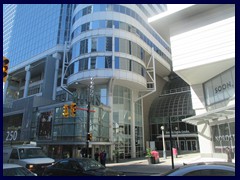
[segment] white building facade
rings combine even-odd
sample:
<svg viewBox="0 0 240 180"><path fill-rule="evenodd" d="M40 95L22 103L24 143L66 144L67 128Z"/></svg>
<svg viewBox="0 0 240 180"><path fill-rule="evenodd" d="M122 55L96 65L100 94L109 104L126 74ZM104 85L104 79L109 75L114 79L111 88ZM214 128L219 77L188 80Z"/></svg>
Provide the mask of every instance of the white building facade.
<svg viewBox="0 0 240 180"><path fill-rule="evenodd" d="M191 124L197 125L200 150L201 156L214 157L221 157L226 159L226 147L230 147L235 154L235 4L195 4L181 10L173 12L161 17L155 17L156 20L150 19L150 23L161 35L160 28L167 27L167 31L163 32L163 36L171 43L173 67L173 71L191 86L191 92L193 108L197 115L183 120L184 121Z"/></svg>

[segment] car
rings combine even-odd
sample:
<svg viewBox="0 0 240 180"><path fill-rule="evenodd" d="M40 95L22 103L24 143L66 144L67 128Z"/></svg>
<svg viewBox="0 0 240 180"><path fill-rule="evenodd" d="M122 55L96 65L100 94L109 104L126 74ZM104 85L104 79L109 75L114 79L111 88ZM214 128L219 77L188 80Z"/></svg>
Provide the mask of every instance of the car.
<svg viewBox="0 0 240 180"><path fill-rule="evenodd" d="M107 168L94 159L88 158L68 158L57 161L55 164L46 167L43 173L43 176L123 176L126 175L122 172L117 171Z"/></svg>
<svg viewBox="0 0 240 180"><path fill-rule="evenodd" d="M4 163L3 166L3 176L36 176L38 175L30 171L26 168L17 164L12 164Z"/></svg>
<svg viewBox="0 0 240 180"><path fill-rule="evenodd" d="M185 164L183 164L185 165L160 175L163 176L235 176L235 165L234 163L220 162L197 162L199 163Z"/></svg>

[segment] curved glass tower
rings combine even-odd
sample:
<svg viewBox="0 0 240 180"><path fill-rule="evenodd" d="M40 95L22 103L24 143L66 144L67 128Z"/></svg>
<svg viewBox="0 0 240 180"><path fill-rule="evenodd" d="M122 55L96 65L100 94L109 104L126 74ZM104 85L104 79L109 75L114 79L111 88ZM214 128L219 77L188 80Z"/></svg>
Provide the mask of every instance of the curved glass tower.
<svg viewBox="0 0 240 180"><path fill-rule="evenodd" d="M141 90L145 91L156 86L154 83L150 84L148 77L148 64L153 56L159 68L170 70L170 49L168 45L149 25L146 21L147 17L137 5L99 4L88 5L84 4L79 4L74 6L72 16L72 20L70 48L71 59L68 66L66 86L81 95L88 94L86 86L89 84L90 78L94 78L94 93L93 104L97 106L99 105L111 107L109 117L109 123L112 128L109 133L109 141L113 141L115 146L121 158L126 158L139 156L143 154L144 143L143 138L143 116L141 99L139 100ZM95 148L102 148L96 144Z"/></svg>

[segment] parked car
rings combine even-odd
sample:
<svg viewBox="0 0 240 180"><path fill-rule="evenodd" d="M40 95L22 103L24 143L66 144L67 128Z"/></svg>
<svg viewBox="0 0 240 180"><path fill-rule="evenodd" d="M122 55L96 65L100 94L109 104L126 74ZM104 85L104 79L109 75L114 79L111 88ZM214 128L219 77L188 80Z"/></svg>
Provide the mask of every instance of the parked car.
<svg viewBox="0 0 240 180"><path fill-rule="evenodd" d="M53 164L54 160L54 159L47 157L43 151L40 147L37 147L36 143L32 142L29 144L21 144L7 145L3 147L3 163L8 163L21 165L21 166L25 167L34 173L38 174L38 176L42 175L43 171L44 170L46 166Z"/></svg>
<svg viewBox="0 0 240 180"><path fill-rule="evenodd" d="M60 160L54 164L46 167L43 174L45 176L124 176L124 173L107 168L94 159L82 158L68 158L66 159Z"/></svg>
<svg viewBox="0 0 240 180"><path fill-rule="evenodd" d="M37 176L36 174L30 171L26 168L17 164L10 164L4 163L3 166L3 176Z"/></svg>
<svg viewBox="0 0 240 180"><path fill-rule="evenodd" d="M201 162L199 163L187 164L183 166L172 170L166 173L160 175L163 176L235 176L235 165L234 163L220 162Z"/></svg>

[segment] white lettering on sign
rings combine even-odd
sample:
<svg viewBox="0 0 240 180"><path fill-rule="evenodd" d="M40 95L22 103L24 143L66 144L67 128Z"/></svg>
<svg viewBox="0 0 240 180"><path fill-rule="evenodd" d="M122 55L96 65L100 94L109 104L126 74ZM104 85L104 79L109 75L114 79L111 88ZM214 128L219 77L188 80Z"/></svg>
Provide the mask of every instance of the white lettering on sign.
<svg viewBox="0 0 240 180"><path fill-rule="evenodd" d="M235 140L235 134L231 134L233 135L227 135L215 136L216 141L228 141Z"/></svg>
<svg viewBox="0 0 240 180"><path fill-rule="evenodd" d="M15 140L17 139L17 135L18 135L17 131L8 131L6 132L7 134L6 141L10 141Z"/></svg>
<svg viewBox="0 0 240 180"><path fill-rule="evenodd" d="M227 89L234 87L234 86L231 81L228 82L223 84L217 87L215 87L215 92L216 94Z"/></svg>

